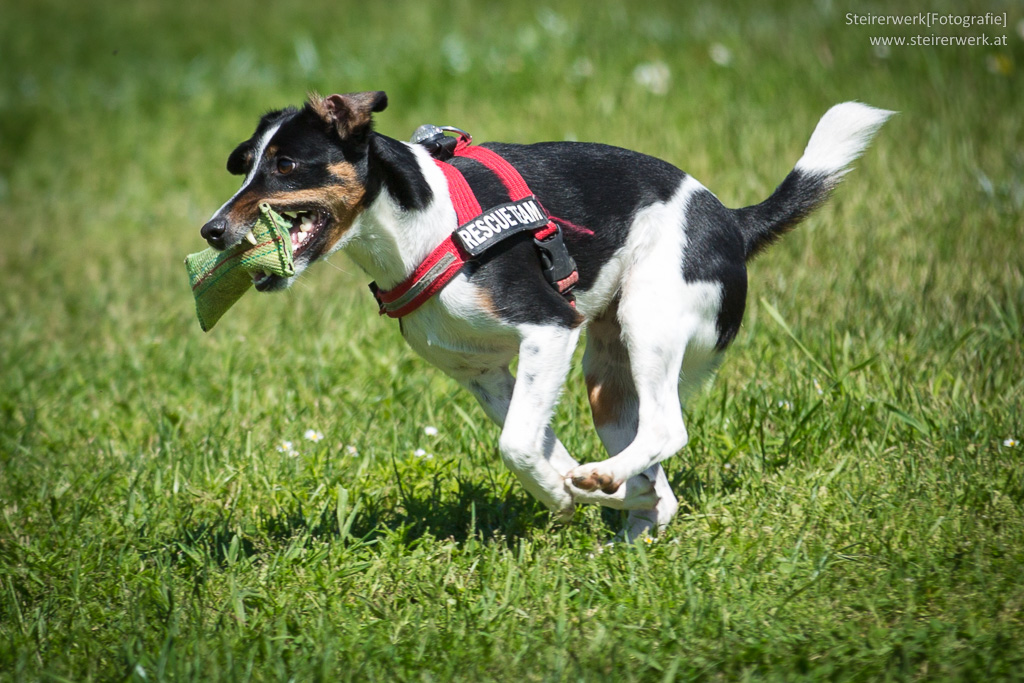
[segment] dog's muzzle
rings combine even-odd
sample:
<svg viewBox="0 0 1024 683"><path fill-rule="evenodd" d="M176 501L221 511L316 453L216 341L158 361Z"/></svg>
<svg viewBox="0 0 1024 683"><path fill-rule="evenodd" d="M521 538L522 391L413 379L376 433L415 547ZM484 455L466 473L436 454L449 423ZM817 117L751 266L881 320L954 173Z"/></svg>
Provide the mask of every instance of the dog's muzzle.
<svg viewBox="0 0 1024 683"><path fill-rule="evenodd" d="M225 218L219 217L215 217L205 224L201 229L201 237L212 247L218 250L224 250L227 245L226 235L228 226L228 222Z"/></svg>

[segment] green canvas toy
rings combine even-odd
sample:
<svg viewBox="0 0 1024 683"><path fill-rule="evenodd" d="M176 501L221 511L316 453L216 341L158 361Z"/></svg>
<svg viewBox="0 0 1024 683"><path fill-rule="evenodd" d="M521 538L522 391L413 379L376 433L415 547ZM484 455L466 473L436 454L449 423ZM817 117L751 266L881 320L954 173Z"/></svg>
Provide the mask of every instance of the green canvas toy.
<svg viewBox="0 0 1024 683"><path fill-rule="evenodd" d="M185 262L196 303L197 316L203 331L209 331L226 311L253 285L253 275L266 272L285 277L295 275L290 234L291 222L274 211L266 204L260 204L260 215L251 231L241 243L221 252L211 248L185 257Z"/></svg>

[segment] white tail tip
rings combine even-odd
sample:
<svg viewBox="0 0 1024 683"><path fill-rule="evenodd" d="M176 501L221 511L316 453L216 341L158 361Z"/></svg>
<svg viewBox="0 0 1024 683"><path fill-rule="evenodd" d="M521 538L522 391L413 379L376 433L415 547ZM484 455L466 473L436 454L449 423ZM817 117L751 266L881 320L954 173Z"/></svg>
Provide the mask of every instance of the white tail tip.
<svg viewBox="0 0 1024 683"><path fill-rule="evenodd" d="M857 102L846 102L834 106L825 113L818 123L806 147L803 155L794 168L810 174L828 176L837 179L845 173L848 166L862 154L876 132L894 112L876 108Z"/></svg>

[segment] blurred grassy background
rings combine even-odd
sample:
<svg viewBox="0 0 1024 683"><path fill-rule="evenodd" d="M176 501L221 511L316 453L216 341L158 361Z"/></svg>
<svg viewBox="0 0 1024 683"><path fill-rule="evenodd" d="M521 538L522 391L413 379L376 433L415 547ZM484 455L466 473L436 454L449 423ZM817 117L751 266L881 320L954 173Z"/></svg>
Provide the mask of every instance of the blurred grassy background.
<svg viewBox="0 0 1024 683"><path fill-rule="evenodd" d="M1024 9L1018 1L809 3L549 2L135 2L119 6L40 0L0 6L0 356L0 676L10 680L164 678L604 679L1011 676L1021 663L1024 469L1022 465L1024 270L1017 251L1024 240ZM469 399L405 348L394 325L378 320L362 274L339 254L282 296L247 296L208 336L199 332L181 260L202 246L197 229L238 185L223 169L227 155L268 109L301 102L306 93L386 89L391 107L378 117L378 131L404 140L424 122L463 126L479 141L596 140L657 154L693 174L732 207L761 201L796 161L818 117L832 104L852 98L899 111L826 208L752 265L747 321L713 389L691 406L689 447L668 464L685 509L657 547L600 552L609 516L588 508L568 530L548 530L544 515L500 467L492 429ZM899 12L1008 13L1008 27L901 29L847 25L846 13L890 15ZM577 374L557 418L564 439L584 460L599 456ZM871 35L1006 35L1007 47L871 47ZM302 439L307 428L324 432L322 442Z"/></svg>

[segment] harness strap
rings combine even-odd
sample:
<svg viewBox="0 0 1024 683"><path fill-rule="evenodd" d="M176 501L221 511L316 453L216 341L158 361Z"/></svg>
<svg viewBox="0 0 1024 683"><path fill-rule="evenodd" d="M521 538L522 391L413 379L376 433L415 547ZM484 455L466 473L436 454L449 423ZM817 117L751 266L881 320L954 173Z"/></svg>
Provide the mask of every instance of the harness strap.
<svg viewBox="0 0 1024 683"><path fill-rule="evenodd" d="M449 194L457 214L458 225L462 225L483 213L482 209L472 190L461 172L452 165L438 159L434 159L435 164L440 168L446 177L449 189Z"/></svg>
<svg viewBox="0 0 1024 683"><path fill-rule="evenodd" d="M450 234L417 268L407 280L390 290L381 290L374 281L369 286L379 305L379 313L394 318L402 317L414 311L455 277L470 257ZM479 215L483 211L461 172L453 166L435 158L436 164L444 174L448 182L449 194L456 212L458 224L461 225Z"/></svg>
<svg viewBox="0 0 1024 683"><path fill-rule="evenodd" d="M532 196L531 192L519 172L501 156L487 148L472 145L462 139L455 149L454 155L473 159L484 165L496 174L509 193L510 200L515 201Z"/></svg>
<svg viewBox="0 0 1024 683"><path fill-rule="evenodd" d="M395 318L400 318L414 311L455 277L471 256L454 237L454 233L446 238L417 268L409 278L391 290L381 290L374 281L369 288L379 303L380 314ZM534 241L540 251L545 276L575 307L575 301L570 291L579 279L575 264L564 247L560 227L549 219L546 225L533 231ZM506 189L512 202L534 197L520 173L500 155L486 148L471 146L468 136L462 136L456 146L454 155L474 159L495 173ZM462 226L481 215L483 211L463 174L454 166L438 159L433 159L446 177L450 196L457 215L458 225Z"/></svg>
<svg viewBox="0 0 1024 683"><path fill-rule="evenodd" d="M533 196L529 188L519 172L501 156L487 148L472 146L462 138L455 150L454 155L471 158L483 164L495 173L508 192L512 201L516 201ZM559 229L554 222L549 220L548 225L534 232L534 239L542 240L551 236Z"/></svg>
<svg viewBox="0 0 1024 683"><path fill-rule="evenodd" d="M397 318L407 315L415 310L453 279L469 259L462 247L450 235L426 258L408 279L395 288L387 291L380 289L375 282L370 284L370 288L378 302L381 315Z"/></svg>

